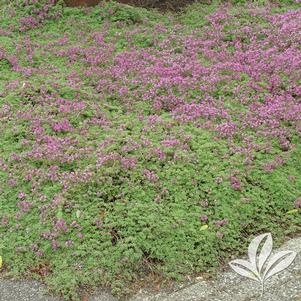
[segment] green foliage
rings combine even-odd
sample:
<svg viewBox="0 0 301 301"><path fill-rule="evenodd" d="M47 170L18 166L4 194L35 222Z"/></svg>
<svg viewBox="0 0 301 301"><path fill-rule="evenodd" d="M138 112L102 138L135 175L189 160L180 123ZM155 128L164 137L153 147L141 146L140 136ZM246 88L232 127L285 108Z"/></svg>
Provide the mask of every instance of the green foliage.
<svg viewBox="0 0 301 301"><path fill-rule="evenodd" d="M94 15L95 15L99 14L104 20L108 20L112 22L123 22L126 24L134 24L142 22L142 17L140 12L139 9L133 8L129 6L121 6L114 2L109 2L107 3L103 3L99 8L94 11Z"/></svg>
<svg viewBox="0 0 301 301"><path fill-rule="evenodd" d="M20 81L20 85L13 89L8 89L5 98L0 97L0 104L9 103L11 111L17 112L22 108L33 109L42 98L41 90L72 100L79 96L87 102L97 99L101 108L97 113L112 117L113 126L105 128L89 124L90 141L82 140L79 134L77 138L80 146L89 147L89 143L99 144L106 138L114 136L114 140L105 151L119 151L124 145L124 141L140 141L142 135L155 146L160 145L165 125L174 124L168 129L169 135L182 139L183 133L193 138L187 143L190 153L170 148L166 149L168 160L161 162L154 160L146 147L131 151L131 155L144 157L133 171L127 171L117 162L108 161L88 184L80 182L66 193L64 202L53 212L49 212L45 223L41 223L38 207L50 203L62 188L60 183L53 184L48 178L43 180L39 192L45 199L32 199L38 206L24 216L22 222L29 227L20 228L16 217L19 190L30 193L32 187L23 178L22 169L16 169L14 175L21 179L16 187L8 186L8 174L0 168L0 221L7 217L11 233L0 227L0 251L8 274L17 277L29 276L45 282L51 290L62 294L66 300L78 300L80 287L110 286L117 295L127 294L128 285L148 274L179 280L188 274L216 272L220 263L237 254L247 246L251 235L266 231L273 232L277 244L287 235L300 231L300 211L288 214L293 208L293 201L300 196L301 178L301 146L296 136L296 146L284 164L271 173L264 172L262 166L276 154L281 153L276 141L273 146L273 154L258 153L252 170L247 170L240 155L229 156L226 140L215 140L213 134L206 130L189 125L178 125L169 115L162 113L162 124L148 132L144 131L146 124L140 121L134 110L148 114L151 106L147 101L132 105L128 114L124 114L124 106L112 91L99 100L99 94L93 94L93 79L86 78L81 69L85 64L82 55L71 68L66 59L59 56L57 51L50 53L37 49L33 56L34 63L38 66L49 61L54 71L47 77L37 73L28 78L13 69L7 58L0 59L0 93L8 82ZM26 36L30 36L32 42L47 45L53 43L58 50L69 50L65 45L57 46L57 42L67 31L69 46L78 43L78 27L84 32L98 32L102 27L109 26L104 41L113 41L117 54L128 49L127 31L139 26L142 30L133 36L133 43L138 49L152 47L153 38L163 39L166 33L157 31L155 26L164 24L166 32L172 32L175 20L185 26L183 34L208 24L206 16L216 10L217 4L208 5L194 4L172 19L166 15L109 2L92 9L65 8L61 17L55 22L47 22L42 26L27 33L16 33L0 38L0 42L10 56L16 54L15 44L22 44ZM30 121L6 119L2 124L0 147L1 157L8 161L12 152L22 155L29 151L29 146L21 146L21 141L30 130ZM59 236L59 243L63 245L70 238L77 248L61 248L54 252L48 239L41 239L41 234L49 231L53 226L52 220L64 218L68 225L75 221L81 225L81 233L85 239L81 240L75 228ZM73 126L83 127L95 116L96 106L92 106L69 119ZM96 157L72 162L59 163L60 172L72 172L77 166L86 167L95 166ZM226 97L225 105L234 109L243 110L243 106L235 102L231 93L223 89L223 85L217 85L214 97ZM83 78L85 84L80 89L66 84L69 67ZM243 193L233 190L228 180L232 170L238 170L243 187ZM39 162L29 158L26 163L47 173L52 163L42 157ZM145 168L154 171L160 180L158 185L146 180L142 173ZM214 222L223 219L232 221L223 228L224 239L218 239L216 235L219 229ZM32 5L25 10L17 8L16 13L17 17L34 14ZM26 50L19 54L19 61L22 66L28 67ZM44 256L39 258L32 250L37 241ZM242 12L240 22L247 22L251 16ZM7 28L16 21L6 18L3 27ZM199 221L202 214L209 217L209 223ZM196 91L191 91L191 101L200 94ZM24 94L23 83L27 83L29 87ZM88 38L83 47L89 47L91 42ZM288 176L296 176L296 181L290 181ZM230 40L235 38L229 34L226 38ZM45 133L52 132L45 126ZM249 81L246 75L242 82ZM171 160L176 155L181 159ZM264 27L264 20L258 19ZM224 180L217 184L217 178ZM99 218L101 225L95 224Z"/></svg>

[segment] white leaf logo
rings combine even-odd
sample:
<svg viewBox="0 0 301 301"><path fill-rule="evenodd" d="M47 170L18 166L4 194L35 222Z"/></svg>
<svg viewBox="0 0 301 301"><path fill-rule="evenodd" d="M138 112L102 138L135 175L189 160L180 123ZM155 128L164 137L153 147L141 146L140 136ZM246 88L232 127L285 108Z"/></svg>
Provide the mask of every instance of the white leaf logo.
<svg viewBox="0 0 301 301"><path fill-rule="evenodd" d="M238 259L230 262L229 264L233 270L242 276L249 278L253 280L258 281L258 275L257 270L255 270L250 262L245 260Z"/></svg>
<svg viewBox="0 0 301 301"><path fill-rule="evenodd" d="M248 253L249 261L239 259L231 261L229 264L232 269L237 273L242 276L256 281L261 284L261 297L263 296L264 290L264 284L267 279L289 267L293 262L297 254L296 252L290 251L282 251L274 255L270 258L272 251L273 246L273 242L272 237L270 233L266 233L258 236L253 239L250 244L248 248ZM260 250L261 244L262 246Z"/></svg>
<svg viewBox="0 0 301 301"><path fill-rule="evenodd" d="M291 251L283 251L274 255L271 259L266 268L264 275L264 279L267 279L280 272L290 266L294 260L297 254L295 252Z"/></svg>

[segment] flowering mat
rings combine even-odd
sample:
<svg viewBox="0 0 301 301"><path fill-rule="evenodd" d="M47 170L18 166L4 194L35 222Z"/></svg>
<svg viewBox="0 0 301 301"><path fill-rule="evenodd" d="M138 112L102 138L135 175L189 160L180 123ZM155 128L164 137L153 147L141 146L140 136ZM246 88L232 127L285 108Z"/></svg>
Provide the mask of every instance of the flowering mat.
<svg viewBox="0 0 301 301"><path fill-rule="evenodd" d="M301 8L297 1L283 1L275 4L264 1L260 4L194 4L177 14L163 13L105 1L94 8L67 8L59 1L1 1L0 47L0 254L3 260L2 275L39 280L67 300L77 300L83 291L92 291L96 286L109 287L116 296L131 294L141 287L169 286L178 281L186 281L188 276L211 278L224 263L239 256L246 248L252 236L271 231L277 245L287 237L301 232Z"/></svg>

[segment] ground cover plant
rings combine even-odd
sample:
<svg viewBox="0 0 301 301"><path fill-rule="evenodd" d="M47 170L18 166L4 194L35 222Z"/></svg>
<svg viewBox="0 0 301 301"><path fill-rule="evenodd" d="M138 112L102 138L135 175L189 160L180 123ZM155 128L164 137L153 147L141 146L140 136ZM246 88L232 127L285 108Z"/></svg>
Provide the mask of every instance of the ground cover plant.
<svg viewBox="0 0 301 301"><path fill-rule="evenodd" d="M39 279L68 300L78 298L80 289L98 286L110 286L116 294L128 294L144 278L150 281L174 279L183 279L188 275L213 274L223 263L239 253L252 236L264 232L272 232L278 243L286 236L300 232L301 224L301 14L300 4L292 1L275 4L264 1L244 4L229 3L208 5L194 4L177 16L108 2L93 8L65 8L64 4L46 1L10 1L1 5L0 50L0 243L3 262L2 272L9 275Z"/></svg>

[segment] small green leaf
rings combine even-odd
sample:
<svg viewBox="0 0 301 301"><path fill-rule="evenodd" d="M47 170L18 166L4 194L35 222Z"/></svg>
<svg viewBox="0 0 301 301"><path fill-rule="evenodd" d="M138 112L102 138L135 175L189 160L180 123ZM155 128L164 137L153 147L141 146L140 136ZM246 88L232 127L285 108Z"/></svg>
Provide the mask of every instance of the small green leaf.
<svg viewBox="0 0 301 301"><path fill-rule="evenodd" d="M289 211L285 214L294 214L299 212L299 209L293 209Z"/></svg>
<svg viewBox="0 0 301 301"><path fill-rule="evenodd" d="M202 231L208 229L209 226L206 224L202 226L201 226L200 230Z"/></svg>
<svg viewBox="0 0 301 301"><path fill-rule="evenodd" d="M59 219L63 218L62 206L61 208L61 205L58 209L56 217Z"/></svg>

